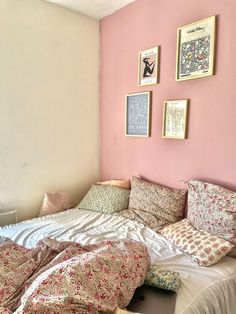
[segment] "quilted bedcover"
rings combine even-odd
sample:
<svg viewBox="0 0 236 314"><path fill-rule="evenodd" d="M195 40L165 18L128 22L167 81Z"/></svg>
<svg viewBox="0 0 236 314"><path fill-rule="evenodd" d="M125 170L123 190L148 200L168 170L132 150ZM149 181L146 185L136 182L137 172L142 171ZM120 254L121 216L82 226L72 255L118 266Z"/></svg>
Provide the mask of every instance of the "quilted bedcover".
<svg viewBox="0 0 236 314"><path fill-rule="evenodd" d="M113 313L119 308L123 308L128 305L136 288L143 283L150 260L146 246L139 242L130 240L104 241L94 244L82 245L75 242L61 242L47 238L38 242L35 248L29 249L15 243L8 239L0 244L0 313L42 313L46 314L73 313L89 314L106 313Z"/></svg>

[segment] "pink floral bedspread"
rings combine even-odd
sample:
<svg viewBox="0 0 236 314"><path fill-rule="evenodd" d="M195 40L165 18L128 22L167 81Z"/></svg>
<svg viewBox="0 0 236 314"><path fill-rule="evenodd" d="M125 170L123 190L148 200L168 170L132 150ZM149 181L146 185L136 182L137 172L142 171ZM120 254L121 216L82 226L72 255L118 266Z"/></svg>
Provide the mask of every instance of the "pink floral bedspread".
<svg viewBox="0 0 236 314"><path fill-rule="evenodd" d="M45 239L40 241L34 249L27 249L8 240L0 245L0 313L42 313L46 314L73 313L93 314L114 312L118 307L123 308L128 305L136 288L143 283L149 263L149 257L145 245L141 243L127 240L113 241L104 241L97 244L83 246L74 242L60 242L50 239Z"/></svg>

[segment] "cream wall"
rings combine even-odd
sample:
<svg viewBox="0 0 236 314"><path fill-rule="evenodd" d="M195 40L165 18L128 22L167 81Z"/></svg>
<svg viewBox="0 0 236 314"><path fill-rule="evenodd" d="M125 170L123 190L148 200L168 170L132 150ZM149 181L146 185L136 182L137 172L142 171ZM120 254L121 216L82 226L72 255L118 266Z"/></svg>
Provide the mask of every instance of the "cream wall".
<svg viewBox="0 0 236 314"><path fill-rule="evenodd" d="M0 211L17 208L19 219L35 216L39 209L43 195L45 191L67 191L72 194L74 202L78 202L91 183L98 179L99 173L98 139L99 127L98 98L99 55L99 23L92 19L40 0L0 0L0 7Z"/></svg>

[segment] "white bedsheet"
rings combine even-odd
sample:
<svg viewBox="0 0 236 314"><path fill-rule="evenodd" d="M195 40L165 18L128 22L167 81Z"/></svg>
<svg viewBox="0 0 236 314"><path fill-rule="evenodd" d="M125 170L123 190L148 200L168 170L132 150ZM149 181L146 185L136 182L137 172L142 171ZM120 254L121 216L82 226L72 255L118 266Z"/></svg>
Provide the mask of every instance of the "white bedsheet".
<svg viewBox="0 0 236 314"><path fill-rule="evenodd" d="M152 263L159 262L157 263L178 272L182 280L182 285L177 294L176 308L175 314L203 314L207 313L222 314L236 314L236 259L229 257L225 257L218 263L209 267L200 267L195 264L192 259L173 246L160 235L139 223L127 219L117 215L109 215L85 210L73 209L57 214L34 219L13 225L0 228L0 236L9 237L17 243L30 248L36 245L39 240L45 237L49 237L61 240L77 241L83 244L94 243L106 239L120 239L127 238L143 242L147 245ZM208 298L211 300L209 303Z"/></svg>

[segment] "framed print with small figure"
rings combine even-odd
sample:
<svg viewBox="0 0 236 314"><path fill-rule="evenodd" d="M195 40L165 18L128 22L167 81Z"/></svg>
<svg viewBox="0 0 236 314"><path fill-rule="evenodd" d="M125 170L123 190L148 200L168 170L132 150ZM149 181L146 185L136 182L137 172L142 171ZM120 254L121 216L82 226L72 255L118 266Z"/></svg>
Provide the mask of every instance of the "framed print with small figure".
<svg viewBox="0 0 236 314"><path fill-rule="evenodd" d="M187 125L186 127L187 121L188 105L188 101L189 100L186 99L182 100L168 100L164 101L163 118L163 125L162 136L163 138L180 139L185 139L186 137Z"/></svg>
<svg viewBox="0 0 236 314"><path fill-rule="evenodd" d="M144 86L156 84L158 83L159 75L159 47L155 47L139 52L138 65L138 85L140 86Z"/></svg>
<svg viewBox="0 0 236 314"><path fill-rule="evenodd" d="M125 129L125 135L128 136L146 137L150 136L150 127L151 105L151 92L142 92L140 93L136 93L130 94L126 96L126 106Z"/></svg>
<svg viewBox="0 0 236 314"><path fill-rule="evenodd" d="M186 80L210 76L214 74L214 67L215 45L215 32L216 16L212 16L181 27L177 29L177 42L176 65L176 81Z"/></svg>

